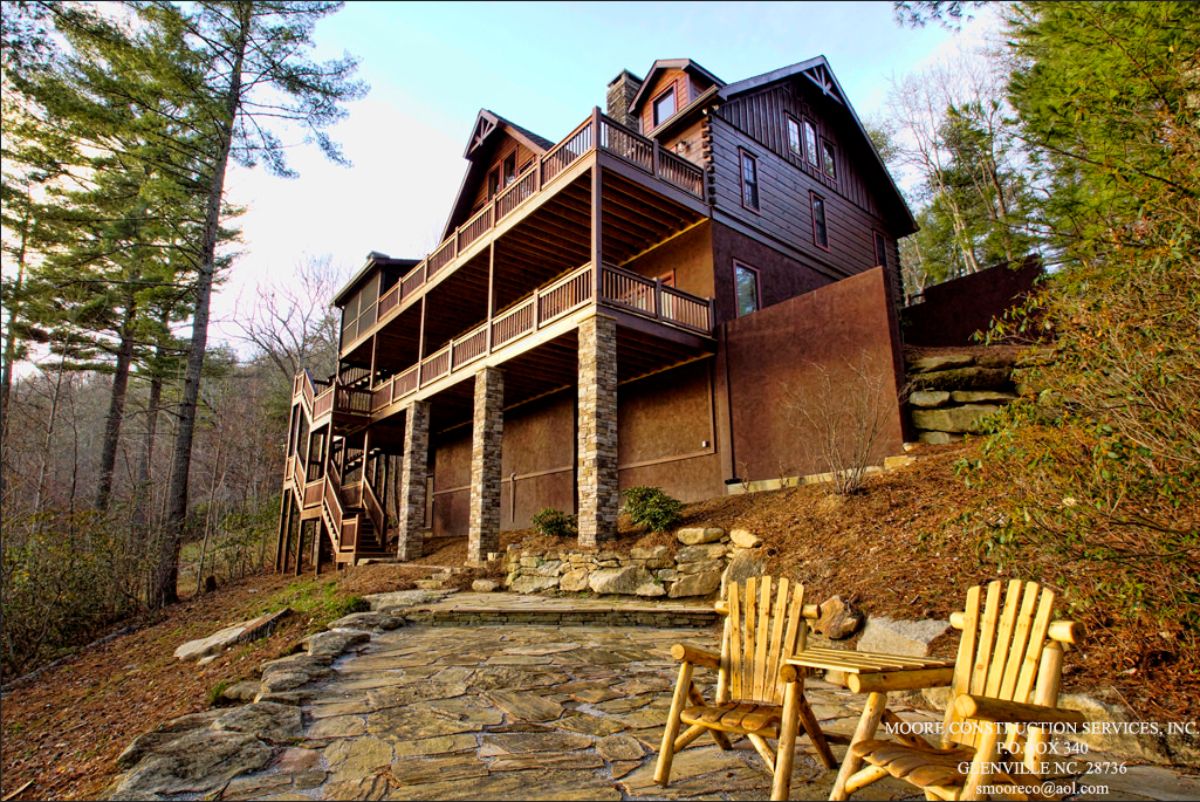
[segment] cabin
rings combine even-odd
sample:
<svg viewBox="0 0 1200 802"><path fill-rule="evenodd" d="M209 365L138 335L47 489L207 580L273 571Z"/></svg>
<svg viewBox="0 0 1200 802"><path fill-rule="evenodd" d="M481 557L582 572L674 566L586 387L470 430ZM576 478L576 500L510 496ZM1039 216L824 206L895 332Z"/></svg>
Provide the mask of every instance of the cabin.
<svg viewBox="0 0 1200 802"><path fill-rule="evenodd" d="M340 359L336 375L318 379L306 371L295 377L276 559L279 571L349 564L371 556L413 560L448 538L466 538L469 562L480 562L498 550L501 531L528 527L534 513L548 506L577 514L579 544L592 547L615 535L622 488L653 484L686 501L711 498L754 480L816 472L820 466L797 445L806 435L781 427L781 388L809 368L867 352L899 382L899 239L916 230L911 214L824 57L818 57L729 84L690 59L658 59L641 78L624 69L607 85L605 110L594 108L570 132L553 142L486 108L478 113L466 138L466 170L437 248L419 260L374 253L332 301L341 311ZM893 393L880 449L899 448L902 417Z"/></svg>

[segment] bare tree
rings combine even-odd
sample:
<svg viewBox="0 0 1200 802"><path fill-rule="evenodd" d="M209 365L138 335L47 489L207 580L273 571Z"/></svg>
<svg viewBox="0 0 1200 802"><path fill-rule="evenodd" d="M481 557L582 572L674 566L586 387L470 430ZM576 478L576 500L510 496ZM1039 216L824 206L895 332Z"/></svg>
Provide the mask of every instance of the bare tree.
<svg viewBox="0 0 1200 802"><path fill-rule="evenodd" d="M864 350L857 358L832 367L812 362L803 381L785 386L784 411L798 432L803 432L804 442L817 462L832 475L832 487L839 495L851 495L864 489L867 468L880 458L880 448L890 414L895 411L899 399L891 392L892 382L887 366L880 365Z"/></svg>
<svg viewBox="0 0 1200 802"><path fill-rule="evenodd" d="M284 381L289 383L302 368L308 367L321 376L334 371L338 342L338 318L329 303L341 282L329 255L307 257L297 265L295 272L285 280L258 289L250 310L245 316L238 314L243 339L259 351L282 375Z"/></svg>

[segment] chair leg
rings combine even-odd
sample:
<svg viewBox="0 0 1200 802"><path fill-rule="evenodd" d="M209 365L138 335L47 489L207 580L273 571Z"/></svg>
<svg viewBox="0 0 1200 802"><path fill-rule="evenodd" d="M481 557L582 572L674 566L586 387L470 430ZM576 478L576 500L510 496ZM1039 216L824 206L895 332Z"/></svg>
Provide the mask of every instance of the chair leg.
<svg viewBox="0 0 1200 802"><path fill-rule="evenodd" d="M873 692L869 694L855 732L843 760L829 799L833 802L848 799L847 782L862 764L862 759L854 755L852 748L855 744L872 739L875 734L887 704L887 693Z"/></svg>
<svg viewBox="0 0 1200 802"><path fill-rule="evenodd" d="M798 711L800 720L826 770L832 770L837 766L837 762L813 712L804 694L801 691L798 695Z"/></svg>
<svg viewBox="0 0 1200 802"><path fill-rule="evenodd" d="M966 800L978 799L978 787L982 784L986 784L991 773L990 768L997 758L998 725L994 723L987 723L983 727L972 763L959 798Z"/></svg>
<svg viewBox="0 0 1200 802"><path fill-rule="evenodd" d="M787 800L789 796L796 737L799 721L799 703L802 696L798 681L790 681L785 684L784 702L774 765L771 800Z"/></svg>
<svg viewBox="0 0 1200 802"><path fill-rule="evenodd" d="M693 667L687 661L681 664L671 706L665 728L655 773L655 781L662 786L668 786L674 752L674 746L681 724L681 714L688 699Z"/></svg>

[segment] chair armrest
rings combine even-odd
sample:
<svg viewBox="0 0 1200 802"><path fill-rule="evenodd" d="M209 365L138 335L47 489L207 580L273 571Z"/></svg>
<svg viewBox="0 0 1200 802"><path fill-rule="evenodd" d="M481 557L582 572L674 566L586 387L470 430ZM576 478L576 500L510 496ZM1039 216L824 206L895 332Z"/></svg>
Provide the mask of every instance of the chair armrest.
<svg viewBox="0 0 1200 802"><path fill-rule="evenodd" d="M961 693L954 701L955 712L964 718L1002 723L1083 723L1086 719L1084 715L1078 711L1027 703L1022 703Z"/></svg>
<svg viewBox="0 0 1200 802"><path fill-rule="evenodd" d="M682 643L677 643L671 647L670 653L677 661L719 670L720 666L720 655L716 653Z"/></svg>

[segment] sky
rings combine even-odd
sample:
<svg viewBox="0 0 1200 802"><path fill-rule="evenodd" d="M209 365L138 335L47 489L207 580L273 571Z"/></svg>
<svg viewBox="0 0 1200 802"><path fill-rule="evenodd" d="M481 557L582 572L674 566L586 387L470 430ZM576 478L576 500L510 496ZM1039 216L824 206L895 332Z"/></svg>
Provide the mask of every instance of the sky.
<svg viewBox="0 0 1200 802"><path fill-rule="evenodd" d="M952 59L988 22L981 19L956 36L933 23L918 30L897 25L890 2L420 3L352 1L316 25L314 59L352 55L359 60L358 77L371 86L365 98L346 105L348 116L329 131L353 165L346 167L327 162L314 146L289 145L289 163L300 175L293 179L275 178L262 169L232 168L227 181L227 199L247 209L237 222L242 232L233 269L214 299L212 339L239 347L236 320L254 303L258 289L285 285L301 262L328 255L342 278L351 276L372 249L397 257L422 258L437 243L467 164L462 155L479 108L488 108L556 142L603 102L606 86L624 67L642 77L656 58L691 58L729 83L824 54L861 119L880 117L891 81L941 60Z"/></svg>

